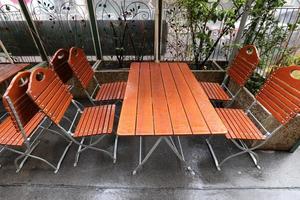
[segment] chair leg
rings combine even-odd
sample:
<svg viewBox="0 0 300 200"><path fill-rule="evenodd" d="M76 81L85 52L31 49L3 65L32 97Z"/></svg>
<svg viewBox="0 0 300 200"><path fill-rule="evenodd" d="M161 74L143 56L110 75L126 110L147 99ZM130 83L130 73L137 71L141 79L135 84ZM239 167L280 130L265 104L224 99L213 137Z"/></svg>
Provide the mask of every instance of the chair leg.
<svg viewBox="0 0 300 200"><path fill-rule="evenodd" d="M23 154L17 157L14 162L16 167L16 173L18 173L23 167L25 163L29 157L29 153L30 155L36 148L40 142L41 141L37 141L30 149L26 150L27 151ZM18 162L20 159L24 158L21 162L19 165Z"/></svg>
<svg viewBox="0 0 300 200"><path fill-rule="evenodd" d="M54 173L57 173L60 168L61 164L63 161L69 149L73 142L71 140L68 145L66 147L60 159L59 160L58 164L57 162L56 171L55 169Z"/></svg>
<svg viewBox="0 0 300 200"><path fill-rule="evenodd" d="M117 156L118 142L118 136L117 134L115 138L114 149L114 154L113 163L115 164L117 160Z"/></svg>
<svg viewBox="0 0 300 200"><path fill-rule="evenodd" d="M250 157L254 163L256 167L260 170L261 170L261 168L259 164L258 165L259 161L259 157L258 154L250 150L249 149L249 148L246 144L246 143L241 140L239 140L240 143L243 147L244 148L250 151L248 153Z"/></svg>
<svg viewBox="0 0 300 200"><path fill-rule="evenodd" d="M211 137L210 136L207 140L206 138L206 142L207 144L213 159L216 167L218 171L221 171L220 165L216 155L211 144L210 145L210 141L209 141Z"/></svg>
<svg viewBox="0 0 300 200"><path fill-rule="evenodd" d="M77 150L74 163L74 167L76 167L78 163L81 151L82 147L82 145L84 142L85 138L83 137L80 142L81 145L78 146L78 150Z"/></svg>

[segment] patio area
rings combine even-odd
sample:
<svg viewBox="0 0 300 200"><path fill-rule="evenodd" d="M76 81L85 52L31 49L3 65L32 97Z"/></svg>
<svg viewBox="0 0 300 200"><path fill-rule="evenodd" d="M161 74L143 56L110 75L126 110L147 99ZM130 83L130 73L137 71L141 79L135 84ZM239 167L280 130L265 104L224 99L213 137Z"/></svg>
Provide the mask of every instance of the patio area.
<svg viewBox="0 0 300 200"><path fill-rule="evenodd" d="M194 176L182 168L175 155L171 154L168 148L163 146L156 151L144 168L142 172L134 176L130 173L138 161L137 153L139 146L139 139L121 138L119 148L119 158L117 164L113 164L109 158L91 151L84 152L77 168L73 167L74 158L77 148L72 146L58 174L54 174L53 170L37 161L33 160L28 161L20 173L16 174L12 159L15 155L8 153L4 154L0 160L3 165L0 171L0 193L1 199L54 199L138 199L223 199L227 200L236 199L299 199L300 193L300 178L299 169L300 163L299 159L300 151L294 153L280 152L258 151L261 159L262 170L260 171L251 164L250 156L243 156L226 163L221 172L216 171L204 139L197 137L187 137L181 140L186 153L186 159L195 172ZM40 155L47 155L51 162L57 161L57 154L61 153L65 144L59 137L54 138L51 133L42 140L42 146L48 148L39 148L35 151ZM235 147L221 137L218 140L217 150L220 156L225 156L229 153L224 151L223 144L230 146L230 151L236 151ZM114 137L110 137L106 144L112 143ZM151 143L151 140L147 140L147 144Z"/></svg>
<svg viewBox="0 0 300 200"><path fill-rule="evenodd" d="M223 199L227 200L236 199L300 199L300 130L300 0L222 0L218 1L190 0L0 0L0 199L58 199Z"/></svg>

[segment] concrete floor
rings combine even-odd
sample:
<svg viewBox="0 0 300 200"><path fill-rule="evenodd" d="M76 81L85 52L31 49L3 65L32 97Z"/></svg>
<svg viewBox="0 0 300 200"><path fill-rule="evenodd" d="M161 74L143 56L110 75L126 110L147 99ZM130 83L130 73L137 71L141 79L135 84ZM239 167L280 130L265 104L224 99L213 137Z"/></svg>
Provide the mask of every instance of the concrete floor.
<svg viewBox="0 0 300 200"><path fill-rule="evenodd" d="M32 159L28 160L21 172L16 174L13 162L16 155L9 152L3 152L0 157L0 162L3 166L0 170L0 199L49 199L53 200L60 199L168 199L229 199L300 199L300 154L299 150L292 154L284 152L269 152L257 151L261 159L262 171L254 167L248 155L244 155L230 161L224 165L221 172L217 171L203 137L189 137L181 138L187 162L197 174L192 175L183 167L176 157L163 142L139 173L133 177L131 173L138 163L138 138L123 138L119 139L118 160L115 165L110 158L100 153L89 150L83 153L80 158L79 165L75 168L73 167L76 145L73 144L62 165L60 171L56 174L47 166L39 161ZM56 162L66 143L63 139L50 133L44 133L40 144L34 153L43 157L52 162ZM222 137L216 137L213 143L217 148L216 150L222 158L236 149ZM110 136L103 143L111 152L114 137ZM149 148L154 141L150 136L145 142L145 148Z"/></svg>

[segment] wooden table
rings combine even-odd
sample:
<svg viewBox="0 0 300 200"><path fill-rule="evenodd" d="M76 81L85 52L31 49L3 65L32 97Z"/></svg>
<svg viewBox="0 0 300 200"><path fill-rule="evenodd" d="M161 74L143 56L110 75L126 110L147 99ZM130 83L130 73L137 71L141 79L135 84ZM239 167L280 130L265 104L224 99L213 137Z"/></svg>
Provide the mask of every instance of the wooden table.
<svg viewBox="0 0 300 200"><path fill-rule="evenodd" d="M30 65L25 63L23 64L0 64L0 84L4 82L28 66Z"/></svg>
<svg viewBox="0 0 300 200"><path fill-rule="evenodd" d="M208 98L203 89L198 82L186 63L165 62L160 63L146 62L140 63L132 63L130 69L125 95L123 103L117 132L118 136L158 136L159 138L155 144L142 161L141 150L142 145L140 145L140 160L139 165L134 172L144 164L161 141L165 141L179 158L180 160L184 161L184 158L180 141L178 136L199 135L226 134L227 130ZM171 136L177 136L178 143L177 146Z"/></svg>

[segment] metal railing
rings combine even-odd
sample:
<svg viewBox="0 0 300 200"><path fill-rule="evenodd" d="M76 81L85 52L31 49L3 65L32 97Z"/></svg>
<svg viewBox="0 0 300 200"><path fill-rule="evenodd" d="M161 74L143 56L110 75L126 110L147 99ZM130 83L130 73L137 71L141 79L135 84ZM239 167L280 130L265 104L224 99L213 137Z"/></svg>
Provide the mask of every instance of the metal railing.
<svg viewBox="0 0 300 200"><path fill-rule="evenodd" d="M25 8L21 6L26 1L20 0L21 4L5 3L0 6L0 37L11 56L15 62L39 62L46 59L41 54L45 53L48 60L58 48L76 46L83 47L92 62L98 59L112 61L155 60L155 43L160 42L160 53L161 60L193 61L193 54L191 44L191 37L186 14L183 9L172 3L163 2L162 10L155 10L155 5L147 0L125 0L121 1L115 0L108 1L104 0L96 0L93 5L87 0L63 1L33 0L26 4ZM264 66L256 70L261 76L266 77L289 49L294 48L293 54L296 54L299 46L300 33L298 29L290 31L289 26L299 19L299 8L287 7L289 8L278 8L274 15L281 22L277 25L283 28L288 39L284 40L265 57ZM222 37L209 59L213 61L229 61L239 27L238 21L234 30ZM219 36L223 26L222 22L209 23L212 34L213 41ZM160 38L155 38L155 20L160 20L161 29ZM161 13L161 19L156 17L155 12ZM33 22L31 27L28 20ZM0 62L6 62L3 58Z"/></svg>

